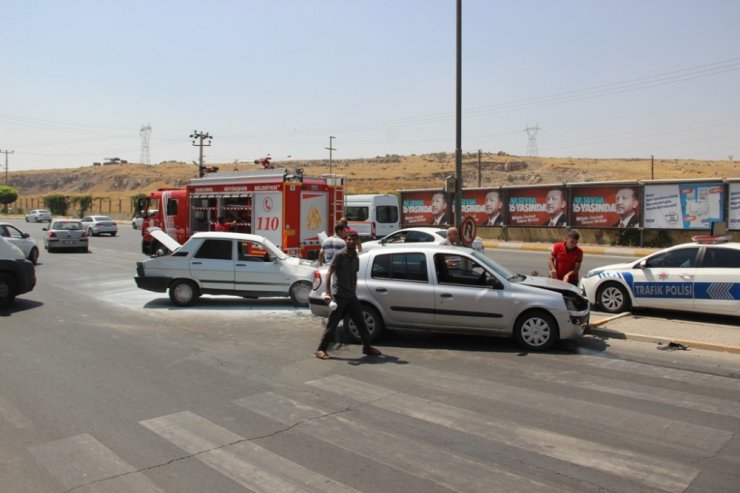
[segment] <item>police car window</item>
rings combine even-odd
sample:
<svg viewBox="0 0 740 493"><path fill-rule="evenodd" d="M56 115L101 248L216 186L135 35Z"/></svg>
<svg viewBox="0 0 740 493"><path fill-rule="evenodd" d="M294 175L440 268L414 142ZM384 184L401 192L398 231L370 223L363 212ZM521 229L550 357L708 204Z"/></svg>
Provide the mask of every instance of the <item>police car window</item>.
<svg viewBox="0 0 740 493"><path fill-rule="evenodd" d="M687 248L669 251L658 254L648 259L646 263L647 267L658 268L680 268L695 267L698 247L690 247L692 248Z"/></svg>
<svg viewBox="0 0 740 493"><path fill-rule="evenodd" d="M208 239L210 240L205 240L195 255L195 258L213 259L220 260L232 260L232 248L233 242L230 240L222 240Z"/></svg>
<svg viewBox="0 0 740 493"><path fill-rule="evenodd" d="M710 248L712 247L706 249L701 267L706 268L740 268L740 250L737 250L725 248Z"/></svg>

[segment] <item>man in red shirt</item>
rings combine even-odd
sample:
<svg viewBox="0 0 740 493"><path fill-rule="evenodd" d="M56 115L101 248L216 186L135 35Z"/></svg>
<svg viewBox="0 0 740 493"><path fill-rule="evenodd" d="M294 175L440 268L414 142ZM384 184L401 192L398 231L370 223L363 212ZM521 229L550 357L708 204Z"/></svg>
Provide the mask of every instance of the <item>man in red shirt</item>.
<svg viewBox="0 0 740 493"><path fill-rule="evenodd" d="M553 247L551 253L548 263L550 271L550 278L558 279L576 285L578 284L579 272L583 257L583 252L577 245L581 234L576 230L570 230L567 234L563 242L556 243Z"/></svg>

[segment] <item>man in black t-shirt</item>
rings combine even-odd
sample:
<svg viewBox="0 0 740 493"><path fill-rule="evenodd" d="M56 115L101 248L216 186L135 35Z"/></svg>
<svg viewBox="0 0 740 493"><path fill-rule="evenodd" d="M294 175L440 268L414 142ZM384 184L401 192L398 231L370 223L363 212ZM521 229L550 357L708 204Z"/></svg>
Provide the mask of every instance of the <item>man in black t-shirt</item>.
<svg viewBox="0 0 740 493"><path fill-rule="evenodd" d="M332 336L339 323L347 313L360 333L363 345L363 354L373 356L379 356L383 354L371 345L370 336L364 321L361 304L356 295L357 273L359 269L359 260L356 247L359 240L357 232L352 231L345 237L346 247L337 252L334 256L326 276L326 291L323 295L324 301L328 303L335 302L336 306L331 313L322 338L315 353L316 357L323 360L332 358L327 352L329 345L332 341ZM336 282L332 284L333 275Z"/></svg>

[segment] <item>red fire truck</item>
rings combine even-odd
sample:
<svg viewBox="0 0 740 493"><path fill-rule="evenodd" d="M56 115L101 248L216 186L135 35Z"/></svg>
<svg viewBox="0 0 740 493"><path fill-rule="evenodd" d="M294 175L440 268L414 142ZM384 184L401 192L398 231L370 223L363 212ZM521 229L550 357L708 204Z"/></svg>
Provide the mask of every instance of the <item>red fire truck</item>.
<svg viewBox="0 0 740 493"><path fill-rule="evenodd" d="M320 245L318 233L333 234L334 223L343 215L344 189L342 178L305 176L301 170L266 169L257 171L209 174L201 178L192 179L185 189L160 189L151 193L138 206L145 215L142 228L142 252L152 256L161 246L147 231L147 227L158 227L182 245L195 232L220 230L219 222L230 231L256 234L268 238L288 254L310 259L317 258Z"/></svg>

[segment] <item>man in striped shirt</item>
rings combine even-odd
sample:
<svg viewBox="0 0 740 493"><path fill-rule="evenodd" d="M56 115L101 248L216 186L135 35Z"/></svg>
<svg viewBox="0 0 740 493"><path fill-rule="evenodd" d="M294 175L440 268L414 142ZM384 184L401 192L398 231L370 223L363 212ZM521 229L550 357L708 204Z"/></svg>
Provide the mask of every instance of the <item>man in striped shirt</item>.
<svg viewBox="0 0 740 493"><path fill-rule="evenodd" d="M324 241L319 253L319 258L320 264L330 264L334 255L346 246L346 243L344 239L346 235L346 227L340 222L335 225L335 234Z"/></svg>

